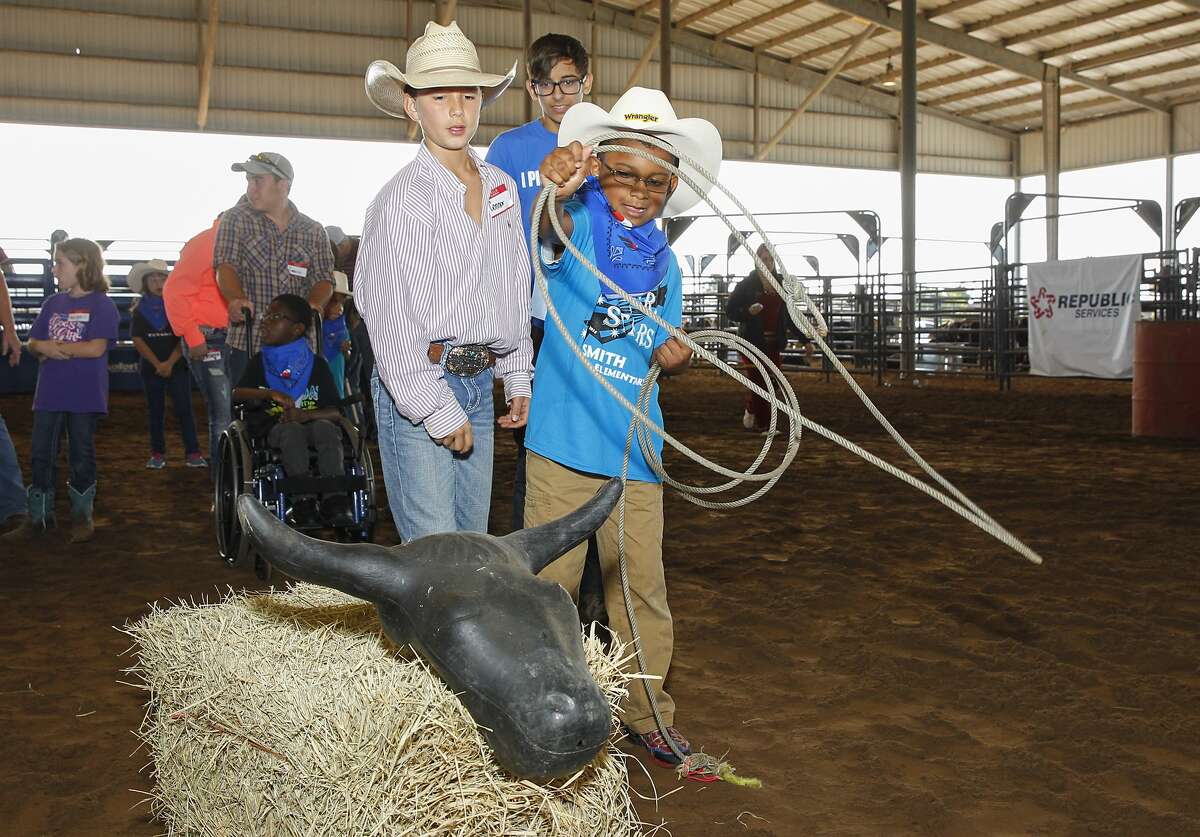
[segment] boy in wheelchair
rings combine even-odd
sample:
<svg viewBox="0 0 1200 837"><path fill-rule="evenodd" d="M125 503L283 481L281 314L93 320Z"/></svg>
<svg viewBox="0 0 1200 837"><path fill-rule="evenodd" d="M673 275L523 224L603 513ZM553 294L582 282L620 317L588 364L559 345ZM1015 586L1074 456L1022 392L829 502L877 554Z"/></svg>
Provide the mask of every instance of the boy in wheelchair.
<svg viewBox="0 0 1200 837"><path fill-rule="evenodd" d="M327 362L313 352L306 340L313 314L305 298L285 293L275 298L259 322L262 350L250 358L246 370L233 393L233 401L266 408L247 414L246 425L253 438L264 439L277 454L288 479L309 476L310 451L316 453L317 477L342 477L345 472L339 408L340 395ZM288 522L294 525L313 525L321 521L331 526L353 525L354 520L349 498L343 493L332 493L319 503L315 495L302 495L295 498Z"/></svg>

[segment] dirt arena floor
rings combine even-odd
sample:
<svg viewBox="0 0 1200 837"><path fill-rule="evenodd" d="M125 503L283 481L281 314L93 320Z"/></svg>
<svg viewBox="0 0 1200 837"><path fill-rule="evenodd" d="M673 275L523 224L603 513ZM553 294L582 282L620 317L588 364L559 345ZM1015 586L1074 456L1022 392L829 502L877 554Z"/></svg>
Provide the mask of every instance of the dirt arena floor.
<svg viewBox="0 0 1200 837"><path fill-rule="evenodd" d="M671 771L648 766L662 800L638 803L642 818L677 835L1200 835L1200 445L1131 439L1128 383L1022 381L1002 396L988 383L929 380L925 386L867 387L884 411L935 467L1047 558L1044 567L1028 564L945 509L816 436L806 436L792 471L766 498L733 513L706 512L668 494L665 556L677 637L670 689L679 703L678 724L693 742L764 782L761 789L676 782ZM119 682L129 641L114 628L143 615L150 600L208 595L255 580L227 569L215 558L206 474L183 468L174 431L166 471L144 471L147 448L140 395L118 395L100 431L98 535L86 549L71 549L60 535L27 552L0 546L0 833L15 835L155 835L163 831L138 803L151 781L132 733L142 716L143 693ZM712 373L698 370L663 387L667 423L685 441L726 464L748 464L760 438L741 429L740 393ZM899 454L843 385L800 375L797 386L806 414L894 459ZM506 530L513 459L511 442L499 440L493 519L497 533ZM30 419L28 396L0 399L27 470ZM676 477L700 478L697 468L670 455ZM380 542L395 543L394 530L384 527Z"/></svg>

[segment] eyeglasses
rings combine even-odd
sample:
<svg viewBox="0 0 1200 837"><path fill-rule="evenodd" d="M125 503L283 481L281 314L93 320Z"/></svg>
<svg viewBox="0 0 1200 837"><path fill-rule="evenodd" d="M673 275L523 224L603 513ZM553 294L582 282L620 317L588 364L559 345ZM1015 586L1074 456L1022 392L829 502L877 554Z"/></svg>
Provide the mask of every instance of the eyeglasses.
<svg viewBox="0 0 1200 837"><path fill-rule="evenodd" d="M672 177L668 175L660 174L651 176L647 178L643 178L630 171L622 169L615 169L608 165L602 158L598 158L601 165L608 170L617 182L628 187L633 187L640 183L644 184L647 191L658 194L665 194L670 189Z"/></svg>
<svg viewBox="0 0 1200 837"><path fill-rule="evenodd" d="M581 91L583 84L583 79L576 77L567 77L557 82L546 80L531 81L531 85L535 93L540 96L549 96L553 94L556 88L564 95L575 95Z"/></svg>
<svg viewBox="0 0 1200 837"><path fill-rule="evenodd" d="M271 322L278 320L284 320L298 324L297 321L283 313L275 312L265 314L261 317L260 321L264 323Z"/></svg>

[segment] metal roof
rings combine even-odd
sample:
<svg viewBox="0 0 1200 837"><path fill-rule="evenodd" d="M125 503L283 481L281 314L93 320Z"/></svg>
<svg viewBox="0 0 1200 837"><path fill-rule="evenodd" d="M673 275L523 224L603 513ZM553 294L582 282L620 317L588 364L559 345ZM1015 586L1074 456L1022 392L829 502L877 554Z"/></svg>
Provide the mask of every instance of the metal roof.
<svg viewBox="0 0 1200 837"><path fill-rule="evenodd" d="M427 0L51 0L0 0L0 120L188 130L200 125L208 130L392 140L408 138L407 123L378 114L362 96L362 72L369 60L385 56L401 63L408 39L443 8ZM918 3L919 165L922 171L1001 176L1014 175L1014 139L1041 126L1041 79L1053 67L1061 74L1062 122L1082 127L1101 117L1137 111L1129 131L1148 131L1148 140L1121 144L1122 148L1180 152L1200 148L1200 110L1179 107L1174 134L1183 144L1164 144L1157 114L1200 99L1200 0L932 0ZM672 0L672 96L681 115L705 116L718 124L730 159L753 157L775 133L789 126L766 160L895 169L898 157L899 4L868 0ZM607 107L641 65L641 84L657 85L658 0L534 0L533 30L572 33L593 51L597 77L592 99ZM442 0L478 44L485 66L506 66L523 55L522 0ZM516 86L485 113L478 138L481 143L525 119L525 94ZM219 27L207 85L203 81L207 15L219 4ZM1101 131L1078 131L1092 146L1078 160L1112 159ZM800 120L788 121L811 90L828 82ZM1022 172L1035 155L1021 153Z"/></svg>
<svg viewBox="0 0 1200 837"><path fill-rule="evenodd" d="M919 3L918 102L962 117L1002 129L1020 131L1041 125L1039 68L1045 64L1062 70L1063 124L1139 109L1149 102L1164 112L1174 106L1200 100L1200 1L1188 0L933 0ZM838 77L868 89L893 93L899 80L900 36L896 28L898 1L889 4L840 0L677 0L672 6L673 26L753 51L757 55L826 72L839 60L866 27L878 27L852 54ZM656 21L659 10L659 0L608 0L608 4Z"/></svg>

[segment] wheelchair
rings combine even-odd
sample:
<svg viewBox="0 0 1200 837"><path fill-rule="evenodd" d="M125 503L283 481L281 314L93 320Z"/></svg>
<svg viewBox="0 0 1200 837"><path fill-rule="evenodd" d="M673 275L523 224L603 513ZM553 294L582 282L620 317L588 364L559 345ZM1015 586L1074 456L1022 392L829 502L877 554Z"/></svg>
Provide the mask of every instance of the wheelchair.
<svg viewBox="0 0 1200 837"><path fill-rule="evenodd" d="M373 540L377 516L375 501L376 481L373 463L363 435L358 426L343 414L341 421L345 475L337 477L287 477L265 438L252 433L247 416L254 408L244 404L234 404L234 418L219 439L214 490L214 520L220 557L228 566L236 568L253 567L259 578L265 582L270 576L270 566L252 551L248 539L242 530L236 509L237 498L245 492L254 497L286 523L295 498L301 495L325 495L345 491L349 496L354 525L333 527L340 542L369 542ZM323 521L309 524L289 524L293 529L318 536L320 531L329 528ZM350 406L362 396L354 395L342 401L343 408Z"/></svg>

